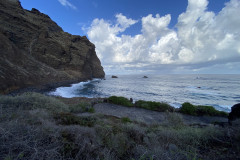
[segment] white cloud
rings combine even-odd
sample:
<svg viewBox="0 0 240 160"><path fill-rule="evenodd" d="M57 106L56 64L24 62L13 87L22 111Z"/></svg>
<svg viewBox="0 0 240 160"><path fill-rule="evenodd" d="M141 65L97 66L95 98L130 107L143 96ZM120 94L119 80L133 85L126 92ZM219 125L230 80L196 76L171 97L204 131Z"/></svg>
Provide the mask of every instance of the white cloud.
<svg viewBox="0 0 240 160"><path fill-rule="evenodd" d="M94 19L87 32L89 38L96 46L96 51L100 58L107 73L110 72L121 72L138 70L157 71L165 68L173 72L186 69L186 67L192 69L193 72L203 69L206 70L206 66L215 69L213 66L218 66L222 64L230 64L240 60L240 0L232 0L226 4L224 8L217 14L207 10L208 0L188 0L188 6L185 12L179 15L175 30L168 27L172 17L169 14L164 16L150 14L145 17L142 17L141 22L142 29L140 34L132 36L123 34L125 30L138 22L138 21L128 18L122 14L116 14L116 23L102 19Z"/></svg>
<svg viewBox="0 0 240 160"><path fill-rule="evenodd" d="M62 5L66 7L69 7L75 10L77 9L76 6L75 6L68 1L69 0L58 0L61 4Z"/></svg>

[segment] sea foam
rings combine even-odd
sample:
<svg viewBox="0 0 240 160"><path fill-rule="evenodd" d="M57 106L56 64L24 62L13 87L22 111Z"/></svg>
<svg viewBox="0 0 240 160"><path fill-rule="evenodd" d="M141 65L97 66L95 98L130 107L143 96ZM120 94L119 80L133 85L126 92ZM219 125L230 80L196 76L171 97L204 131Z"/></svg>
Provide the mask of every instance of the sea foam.
<svg viewBox="0 0 240 160"><path fill-rule="evenodd" d="M78 92L77 94L77 90L80 90L84 88L84 84L85 85L91 82L92 81L85 81L87 82L82 82L74 84L70 85L72 86L66 87L60 87L58 88L54 91L47 93L50 95L59 96L67 98L79 97Z"/></svg>

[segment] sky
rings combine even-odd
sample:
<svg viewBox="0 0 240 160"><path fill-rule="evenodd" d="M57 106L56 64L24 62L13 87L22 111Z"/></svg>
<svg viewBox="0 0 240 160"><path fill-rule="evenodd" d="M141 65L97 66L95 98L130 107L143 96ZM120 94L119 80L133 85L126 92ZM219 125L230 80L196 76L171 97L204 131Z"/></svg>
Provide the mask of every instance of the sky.
<svg viewBox="0 0 240 160"><path fill-rule="evenodd" d="M87 36L91 42L95 44L97 54L100 59L106 74L240 74L240 0L141 0L45 0L20 0L23 8L30 10L35 8L48 15L66 32L76 35Z"/></svg>

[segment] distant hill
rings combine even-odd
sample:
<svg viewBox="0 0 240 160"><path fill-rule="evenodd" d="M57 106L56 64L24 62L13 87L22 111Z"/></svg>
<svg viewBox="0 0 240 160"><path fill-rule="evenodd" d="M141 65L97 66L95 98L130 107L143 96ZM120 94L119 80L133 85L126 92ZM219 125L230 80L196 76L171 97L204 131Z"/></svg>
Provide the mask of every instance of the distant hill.
<svg viewBox="0 0 240 160"><path fill-rule="evenodd" d="M13 90L31 86L54 84L58 83L58 85L95 78L103 78L105 75L100 61L95 52L95 46L84 35L83 37L69 34L63 31L55 22L51 20L49 16L40 12L34 8L30 11L23 9L19 1L17 0L1 0L0 3L0 93L6 93Z"/></svg>

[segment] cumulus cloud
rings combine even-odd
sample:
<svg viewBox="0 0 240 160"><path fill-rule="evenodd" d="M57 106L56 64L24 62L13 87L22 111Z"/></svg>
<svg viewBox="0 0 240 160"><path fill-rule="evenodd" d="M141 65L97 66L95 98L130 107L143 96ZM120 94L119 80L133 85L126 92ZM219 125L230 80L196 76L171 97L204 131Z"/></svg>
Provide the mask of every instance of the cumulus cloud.
<svg viewBox="0 0 240 160"><path fill-rule="evenodd" d="M172 72L176 72L182 70L186 70L194 72L202 70L206 70L206 66L214 68L216 66L223 64L231 70L233 66L231 65L240 60L240 15L240 0L232 0L224 5L226 6L217 14L207 10L208 2L207 0L188 0L188 6L185 12L179 15L175 29L171 29L169 26L171 19L171 15L167 15L161 16L158 14L154 16L150 14L143 18L139 21L128 18L122 14L116 14L116 23L102 19L94 19L87 32L89 38L96 46L96 51L101 60L106 72L118 72L153 71L168 69L167 73ZM124 34L124 31L136 23L141 23L142 28L141 33L133 36Z"/></svg>
<svg viewBox="0 0 240 160"><path fill-rule="evenodd" d="M61 3L60 4L66 7L69 7L75 10L77 9L76 6L75 6L72 4L67 0L57 0Z"/></svg>

